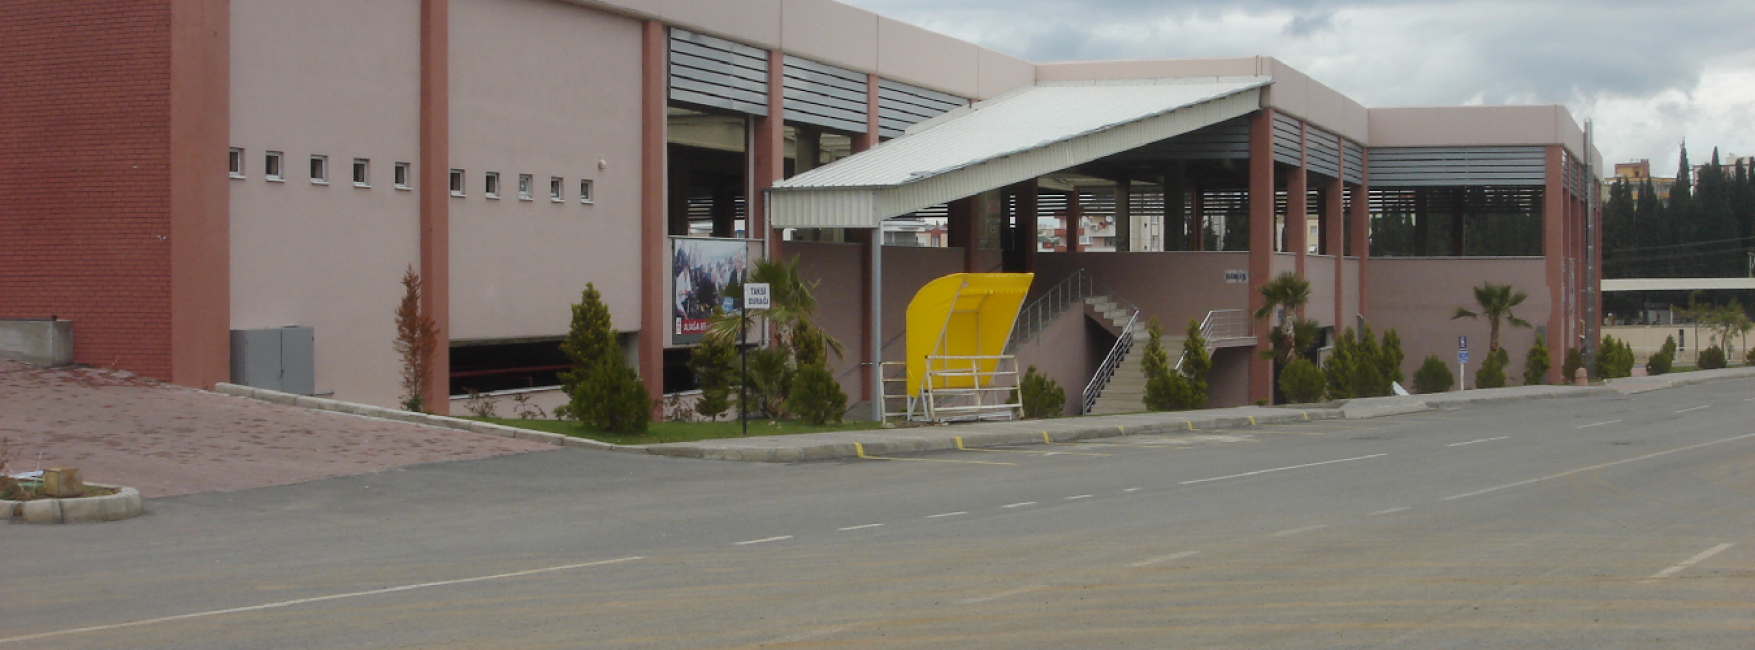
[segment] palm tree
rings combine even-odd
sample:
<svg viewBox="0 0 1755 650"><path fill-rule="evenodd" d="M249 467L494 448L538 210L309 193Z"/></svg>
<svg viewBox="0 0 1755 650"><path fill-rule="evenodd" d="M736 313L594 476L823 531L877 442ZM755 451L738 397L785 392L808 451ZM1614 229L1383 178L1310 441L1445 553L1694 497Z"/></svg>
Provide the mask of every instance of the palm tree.
<svg viewBox="0 0 1755 650"><path fill-rule="evenodd" d="M825 348L839 357L845 354L845 346L816 327L814 316L817 305L813 292L818 282L803 279L798 273L798 257L787 260L759 259L743 281L769 284L771 307L763 313L745 313L741 328L753 330L755 316L760 315L775 326L773 343L778 347L787 347L792 337L802 334L820 336ZM736 341L740 330L738 314L718 314L710 321L705 335L719 340ZM741 283L735 283L726 287L726 295L741 296Z"/></svg>
<svg viewBox="0 0 1755 650"><path fill-rule="evenodd" d="M1459 306L1451 319L1485 317L1490 324L1489 345L1489 353L1498 350L1500 346L1501 321L1517 327L1529 328L1533 327L1530 323L1519 318L1512 314L1512 308L1522 303L1529 295L1525 292L1516 290L1509 284L1494 284L1489 282L1473 289L1474 295L1480 309L1478 313Z"/></svg>
<svg viewBox="0 0 1755 650"><path fill-rule="evenodd" d="M1310 283L1292 272L1284 272L1257 288L1266 300L1264 306L1255 312L1254 317L1261 321L1277 315L1277 324L1270 336L1271 350L1262 352L1264 356L1286 362L1300 354L1300 350L1314 340L1315 324L1301 325L1301 321L1294 313L1308 302L1310 293Z"/></svg>
<svg viewBox="0 0 1755 650"><path fill-rule="evenodd" d="M1289 324L1288 313L1295 311L1305 305L1309 301L1310 283L1292 272L1284 272L1257 288L1266 299L1264 306L1255 312L1254 317L1260 321L1276 315L1276 310L1283 308L1278 314L1277 330L1287 330Z"/></svg>

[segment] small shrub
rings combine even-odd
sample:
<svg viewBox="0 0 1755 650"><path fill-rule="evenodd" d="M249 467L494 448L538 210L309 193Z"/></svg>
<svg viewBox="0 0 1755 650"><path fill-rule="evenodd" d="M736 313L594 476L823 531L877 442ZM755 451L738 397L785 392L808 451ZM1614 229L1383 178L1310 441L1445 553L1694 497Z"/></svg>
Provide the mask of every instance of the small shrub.
<svg viewBox="0 0 1755 650"><path fill-rule="evenodd" d="M1414 378L1414 386L1417 393L1427 394L1444 392L1449 390L1455 385L1455 379L1447 364L1436 355L1429 355L1416 372Z"/></svg>
<svg viewBox="0 0 1755 650"><path fill-rule="evenodd" d="M1040 373L1035 366L1029 366L1021 382L1019 391L1022 396L1024 417L1030 419L1058 417L1063 414L1067 398L1065 390L1055 381Z"/></svg>
<svg viewBox="0 0 1755 650"><path fill-rule="evenodd" d="M1745 356L1745 361L1746 365L1755 365L1755 348L1750 348L1752 349L1748 350Z"/></svg>
<svg viewBox="0 0 1755 650"><path fill-rule="evenodd" d="M710 420L715 419L731 407L731 393L737 381L735 368L736 352L731 342L723 337L710 335L690 351L688 366L693 373L702 392L701 398L695 402L694 409L698 414ZM716 310L715 317L720 317L723 313Z"/></svg>
<svg viewBox="0 0 1755 650"><path fill-rule="evenodd" d="M817 425L841 422L846 409L847 395L822 361L818 360L799 369L793 381L787 404L791 411L810 424Z"/></svg>
<svg viewBox="0 0 1755 650"><path fill-rule="evenodd" d="M493 396L485 395L474 389L465 389L467 394L464 404L466 410L474 416L484 418L497 418L497 401Z"/></svg>
<svg viewBox="0 0 1755 650"><path fill-rule="evenodd" d="M1405 355L1402 349L1399 336L1395 329L1391 328L1385 332L1378 356L1383 379L1381 390L1375 394L1380 396L1390 394L1390 383L1403 383L1402 365L1405 360Z"/></svg>
<svg viewBox="0 0 1755 650"><path fill-rule="evenodd" d="M589 282L578 303L572 306L571 330L560 346L574 367L559 374L570 400L563 415L578 420L586 429L618 433L640 433L645 431L652 415L653 403L638 375L627 363L617 342L609 311L595 287Z"/></svg>
<svg viewBox="0 0 1755 650"><path fill-rule="evenodd" d="M1584 363L1582 355L1577 348L1569 348L1565 356L1562 368L1562 377L1561 379L1563 384L1571 384L1574 380L1577 370L1584 367Z"/></svg>
<svg viewBox="0 0 1755 650"><path fill-rule="evenodd" d="M1291 403L1297 404L1315 402L1323 397L1325 380L1322 372L1314 363L1302 358L1295 358L1284 366L1280 376L1279 387Z"/></svg>
<svg viewBox="0 0 1755 650"><path fill-rule="evenodd" d="M1142 353L1142 372L1146 380L1145 392L1143 396L1144 407L1152 411L1162 411L1175 410L1176 406L1173 394L1180 390L1174 385L1180 377L1171 378L1172 372L1169 366L1168 355L1163 347L1161 339L1161 327L1154 317L1149 321L1147 343Z"/></svg>
<svg viewBox="0 0 1755 650"><path fill-rule="evenodd" d="M1595 373L1597 377L1604 379L1618 378L1631 376L1631 370L1634 363L1633 353L1629 345L1610 336L1606 335L1602 339L1595 361Z"/></svg>
<svg viewBox="0 0 1755 650"><path fill-rule="evenodd" d="M1671 372L1673 367L1674 359L1677 350L1677 346L1674 336L1669 336L1659 350L1649 358L1645 367L1649 375L1659 375Z"/></svg>
<svg viewBox="0 0 1755 650"><path fill-rule="evenodd" d="M1509 362L1509 355L1504 348L1489 352L1475 375L1475 388L1498 388L1507 386L1507 380L1505 369Z"/></svg>
<svg viewBox="0 0 1755 650"><path fill-rule="evenodd" d="M1546 374L1551 367L1550 352L1545 344L1544 337L1537 335L1534 342L1527 355L1523 373L1523 380L1525 385L1542 385L1546 383Z"/></svg>
<svg viewBox="0 0 1755 650"><path fill-rule="evenodd" d="M1208 385L1206 378L1212 366L1211 359L1207 351L1207 342L1200 330L1200 321L1191 319L1186 330L1180 371L1187 380L1186 390L1181 393L1178 403L1181 408L1191 410L1205 408Z"/></svg>
<svg viewBox="0 0 1755 650"><path fill-rule="evenodd" d="M1322 364L1322 371L1324 375L1327 393L1333 399L1347 399L1360 396L1354 392L1354 377L1360 364L1355 334L1352 328L1346 328L1335 340L1333 348Z"/></svg>
<svg viewBox="0 0 1755 650"><path fill-rule="evenodd" d="M421 312L423 280L410 263L401 281L405 289L395 313L396 337L394 347L401 360L401 405L406 411L423 412L427 378L437 346L438 332L434 319Z"/></svg>
<svg viewBox="0 0 1755 650"><path fill-rule="evenodd" d="M1723 348L1715 345L1704 349L1699 352L1697 363L1697 368L1703 370L1725 368L1727 365L1727 359Z"/></svg>

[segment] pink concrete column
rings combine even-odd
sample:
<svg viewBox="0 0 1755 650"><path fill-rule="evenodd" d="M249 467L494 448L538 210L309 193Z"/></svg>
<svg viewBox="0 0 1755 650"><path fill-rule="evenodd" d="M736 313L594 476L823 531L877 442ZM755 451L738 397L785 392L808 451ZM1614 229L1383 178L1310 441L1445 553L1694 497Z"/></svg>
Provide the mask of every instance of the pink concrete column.
<svg viewBox="0 0 1755 650"><path fill-rule="evenodd" d="M668 237L666 205L666 89L666 33L663 23L649 20L642 24L641 205L641 330L636 340L639 373L648 395L653 401L653 416L662 419L663 372L663 352L668 336L668 300L663 291L665 275L669 272L665 247Z"/></svg>
<svg viewBox="0 0 1755 650"><path fill-rule="evenodd" d="M1252 116L1250 121L1248 210L1250 215L1249 236L1249 307L1251 314L1265 306L1265 298L1258 289L1270 279L1274 240L1275 174L1272 150L1273 109L1265 108ZM1271 322L1256 324L1257 343L1254 354L1249 354L1249 400L1271 402L1273 396L1272 362L1259 354L1272 348L1267 332Z"/></svg>
<svg viewBox="0 0 1755 650"><path fill-rule="evenodd" d="M965 273L977 273L978 261L977 252L979 240L975 225L976 207L974 197L966 197L952 201L948 206L947 231L948 244L953 247L962 247Z"/></svg>
<svg viewBox="0 0 1755 650"><path fill-rule="evenodd" d="M169 230L169 380L178 384L211 390L215 383L230 381L230 183L217 153L228 147L230 116L230 3L222 0L174 0L170 5L169 80L169 109L167 178ZM135 313L124 318L137 319L142 315Z"/></svg>
<svg viewBox="0 0 1755 650"><path fill-rule="evenodd" d="M419 166L420 273L422 282L421 311L434 321L438 340L428 371L422 398L428 412L448 415L450 380L449 351L449 171L449 55L448 40L449 0L423 0L421 4Z"/></svg>
<svg viewBox="0 0 1755 650"><path fill-rule="evenodd" d="M872 287L874 263L881 254L882 228L870 229L847 229L847 241L860 245L861 258L859 283L861 320L859 347L860 363L868 368L879 361L873 357L873 341L874 321ZM878 75L868 73L866 100L866 133L853 135L851 147L853 153L865 152L879 142L878 106ZM873 399L877 389L871 372L858 372L860 382L859 399L867 400Z"/></svg>
<svg viewBox="0 0 1755 650"><path fill-rule="evenodd" d="M1567 350L1575 344L1567 334L1565 307L1565 259L1567 254L1566 193L1562 164L1561 147L1551 144L1546 151L1546 170L1543 206L1543 250L1548 288L1551 304L1548 325L1547 343L1550 349L1551 365L1548 375L1549 384L1562 381L1560 368Z"/></svg>

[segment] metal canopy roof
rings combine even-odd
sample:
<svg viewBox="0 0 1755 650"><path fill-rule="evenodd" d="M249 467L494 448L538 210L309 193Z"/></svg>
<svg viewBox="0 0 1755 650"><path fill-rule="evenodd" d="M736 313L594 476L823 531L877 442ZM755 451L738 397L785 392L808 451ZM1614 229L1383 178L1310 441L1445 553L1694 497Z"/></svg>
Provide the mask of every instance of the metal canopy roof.
<svg viewBox="0 0 1755 650"><path fill-rule="evenodd" d="M1207 78L1045 83L1029 86L919 124L906 135L863 152L777 183L769 192L770 223L777 228L878 228L884 219L1044 175L1189 132L1253 112L1260 108L1260 89L1272 81L1267 77Z"/></svg>

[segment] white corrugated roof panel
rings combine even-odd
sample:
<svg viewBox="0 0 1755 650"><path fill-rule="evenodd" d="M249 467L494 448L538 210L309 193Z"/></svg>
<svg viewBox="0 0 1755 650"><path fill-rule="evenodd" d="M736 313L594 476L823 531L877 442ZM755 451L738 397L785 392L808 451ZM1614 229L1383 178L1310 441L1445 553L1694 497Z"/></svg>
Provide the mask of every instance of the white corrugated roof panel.
<svg viewBox="0 0 1755 650"><path fill-rule="evenodd" d="M916 125L908 134L863 152L777 183L771 191L770 220L775 227L875 228L884 219L1085 163L1253 112L1259 108L1259 89L1271 81L1266 77L1218 78L1045 83L1027 87Z"/></svg>

